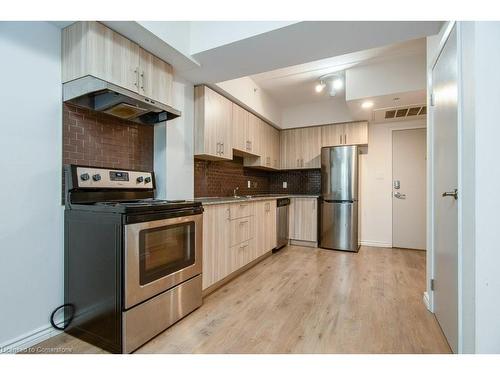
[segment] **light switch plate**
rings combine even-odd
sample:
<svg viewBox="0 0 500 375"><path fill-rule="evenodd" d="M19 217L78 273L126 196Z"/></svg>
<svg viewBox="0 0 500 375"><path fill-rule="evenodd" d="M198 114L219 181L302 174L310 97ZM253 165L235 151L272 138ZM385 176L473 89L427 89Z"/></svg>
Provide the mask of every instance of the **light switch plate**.
<svg viewBox="0 0 500 375"><path fill-rule="evenodd" d="M247 188L251 188L251 182L249 179L247 182Z"/></svg>
<svg viewBox="0 0 500 375"><path fill-rule="evenodd" d="M287 182L285 181L283 181L283 188L286 189L287 187Z"/></svg>

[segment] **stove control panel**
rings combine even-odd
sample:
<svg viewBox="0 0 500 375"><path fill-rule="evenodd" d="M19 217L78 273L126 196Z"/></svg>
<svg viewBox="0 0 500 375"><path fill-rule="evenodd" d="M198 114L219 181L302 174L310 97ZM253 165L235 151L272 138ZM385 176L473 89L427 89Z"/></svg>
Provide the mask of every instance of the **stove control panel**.
<svg viewBox="0 0 500 375"><path fill-rule="evenodd" d="M154 189L152 172L133 171L121 170L114 170L101 168L83 167L77 167L76 171L79 188L114 189Z"/></svg>

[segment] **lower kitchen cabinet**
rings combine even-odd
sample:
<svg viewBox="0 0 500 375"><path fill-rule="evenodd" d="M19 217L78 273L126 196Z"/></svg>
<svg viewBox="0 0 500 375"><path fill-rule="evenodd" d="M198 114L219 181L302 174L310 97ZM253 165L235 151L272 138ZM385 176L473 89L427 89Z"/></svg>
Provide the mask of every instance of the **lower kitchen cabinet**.
<svg viewBox="0 0 500 375"><path fill-rule="evenodd" d="M276 244L276 199L267 201L241 202L226 204L205 205L204 209L203 226L203 290L205 290L273 249Z"/></svg>
<svg viewBox="0 0 500 375"><path fill-rule="evenodd" d="M256 207L257 230L256 235L256 252L257 257L262 255L275 248L277 244L276 243L276 200L272 200L270 201L259 201L254 203Z"/></svg>
<svg viewBox="0 0 500 375"><path fill-rule="evenodd" d="M314 197L297 197L291 198L291 202L289 212L289 232L290 239L293 243L302 244L310 246L317 246L318 236L318 200Z"/></svg>
<svg viewBox="0 0 500 375"><path fill-rule="evenodd" d="M202 278L203 290L212 285L222 279L231 272L231 258L229 250L230 248L230 208L228 204L223 204L219 205L213 205L204 207L203 220L203 254L202 259L203 269Z"/></svg>

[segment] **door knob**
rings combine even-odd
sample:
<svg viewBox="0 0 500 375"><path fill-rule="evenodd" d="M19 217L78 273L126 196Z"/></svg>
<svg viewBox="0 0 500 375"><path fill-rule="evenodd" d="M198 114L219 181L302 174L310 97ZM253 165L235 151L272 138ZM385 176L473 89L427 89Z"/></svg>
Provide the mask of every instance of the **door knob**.
<svg viewBox="0 0 500 375"><path fill-rule="evenodd" d="M459 190L455 189L451 192L446 192L442 193L442 197L453 197L456 201L458 198L458 191Z"/></svg>
<svg viewBox="0 0 500 375"><path fill-rule="evenodd" d="M401 194L400 192L396 192L395 194L394 192L394 197L398 199L406 199L406 194Z"/></svg>

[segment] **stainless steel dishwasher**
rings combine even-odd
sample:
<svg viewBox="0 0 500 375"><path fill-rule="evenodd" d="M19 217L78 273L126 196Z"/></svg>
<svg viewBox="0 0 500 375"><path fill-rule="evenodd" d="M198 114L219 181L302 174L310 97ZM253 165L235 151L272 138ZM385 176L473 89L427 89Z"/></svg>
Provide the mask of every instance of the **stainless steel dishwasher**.
<svg viewBox="0 0 500 375"><path fill-rule="evenodd" d="M277 245L273 252L277 251L288 244L289 236L289 212L290 198L281 198L277 200L277 208L276 221L277 219L276 228L276 233Z"/></svg>

